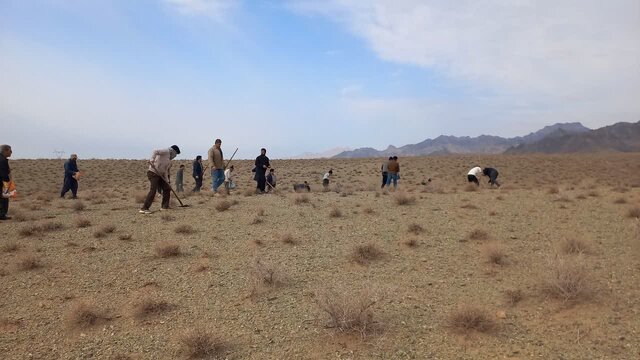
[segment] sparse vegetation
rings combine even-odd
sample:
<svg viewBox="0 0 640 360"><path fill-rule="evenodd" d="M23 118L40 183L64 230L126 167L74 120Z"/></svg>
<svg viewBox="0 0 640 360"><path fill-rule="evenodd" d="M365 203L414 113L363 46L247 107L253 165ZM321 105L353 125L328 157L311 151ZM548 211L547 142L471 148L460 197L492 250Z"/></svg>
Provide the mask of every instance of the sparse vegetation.
<svg viewBox="0 0 640 360"><path fill-rule="evenodd" d="M468 239L473 240L485 240L489 239L489 234L485 231L481 229L475 229L468 234Z"/></svg>
<svg viewBox="0 0 640 360"><path fill-rule="evenodd" d="M184 354L190 359L215 359L220 357L224 350L223 344L220 339L209 332L202 329L196 329L187 333L180 338L180 342L182 345Z"/></svg>
<svg viewBox="0 0 640 360"><path fill-rule="evenodd" d="M374 315L373 308L380 299L368 288L362 289L355 289L351 287L343 287L337 290L333 289L321 290L316 292L315 297L315 302L320 309L329 316L330 321L328 327L333 328L344 333L355 332L364 336L375 329Z"/></svg>
<svg viewBox="0 0 640 360"><path fill-rule="evenodd" d="M524 296L523 292L519 289L509 289L504 292L506 301L510 306L514 306L518 303L523 300Z"/></svg>
<svg viewBox="0 0 640 360"><path fill-rule="evenodd" d="M74 211L79 212L85 210L86 208L85 203L79 200L77 201L75 201L72 206L71 206Z"/></svg>
<svg viewBox="0 0 640 360"><path fill-rule="evenodd" d="M172 307L169 303L150 294L147 294L142 297L134 304L133 311L135 317L139 319L147 318L148 317L158 315L168 310Z"/></svg>
<svg viewBox="0 0 640 360"><path fill-rule="evenodd" d="M72 306L69 310L66 316L68 325L72 328L87 328L96 325L101 320L108 320L109 318L105 316L105 314L97 309L96 305L86 302L81 301L74 304Z"/></svg>
<svg viewBox="0 0 640 360"><path fill-rule="evenodd" d="M548 294L555 298L565 301L581 301L591 298L595 290L592 277L583 261L582 257L574 257L570 258L558 256L549 261L545 268L546 272L543 278L543 290Z"/></svg>
<svg viewBox="0 0 640 360"><path fill-rule="evenodd" d="M335 207L333 208L332 208L329 214L330 217L335 218L339 218L343 216L342 212L339 208Z"/></svg>
<svg viewBox="0 0 640 360"><path fill-rule="evenodd" d="M119 240L124 241L130 241L132 239L132 235L130 234L120 234L118 237Z"/></svg>
<svg viewBox="0 0 640 360"><path fill-rule="evenodd" d="M411 223L408 227L408 232L417 235L421 234L424 232L424 228L419 224L415 223Z"/></svg>
<svg viewBox="0 0 640 360"><path fill-rule="evenodd" d="M91 226L91 222L89 219L83 218L79 218L77 219L76 220L76 226L79 228L85 228Z"/></svg>
<svg viewBox="0 0 640 360"><path fill-rule="evenodd" d="M0 251L7 253L17 251L19 247L18 243L12 240L9 240L1 245L0 247Z"/></svg>
<svg viewBox="0 0 640 360"><path fill-rule="evenodd" d="M41 267L41 260L36 254L32 253L29 253L21 255L17 258L17 262L16 264L18 269L23 271L27 271L36 269Z"/></svg>
<svg viewBox="0 0 640 360"><path fill-rule="evenodd" d="M616 198L613 203L616 204L626 204L627 202L627 200L623 197L618 197L620 198Z"/></svg>
<svg viewBox="0 0 640 360"><path fill-rule="evenodd" d="M413 248L418 246L418 242L415 238L411 238L406 240L402 243L408 247Z"/></svg>
<svg viewBox="0 0 640 360"><path fill-rule="evenodd" d="M394 201L399 205L410 205L414 204L416 200L415 196L408 195L407 193L403 192L398 192L394 194Z"/></svg>
<svg viewBox="0 0 640 360"><path fill-rule="evenodd" d="M175 257L181 255L180 247L178 243L174 241L162 241L157 243L155 247L155 252L158 257L162 258Z"/></svg>
<svg viewBox="0 0 640 360"><path fill-rule="evenodd" d="M306 194L296 194L294 198L294 200L295 204L299 205L301 204L305 204L310 202L310 197Z"/></svg>
<svg viewBox="0 0 640 360"><path fill-rule="evenodd" d="M475 192L479 190L479 187L477 185L473 184L468 184L464 187L464 191L469 192Z"/></svg>
<svg viewBox="0 0 640 360"><path fill-rule="evenodd" d="M591 248L591 243L583 238L575 237L568 237L563 239L560 245L561 251L567 254L585 254L590 252Z"/></svg>
<svg viewBox="0 0 640 360"><path fill-rule="evenodd" d="M186 224L183 224L179 225L174 228L174 232L177 234L183 234L188 235L193 234L196 232L194 228L190 225Z"/></svg>
<svg viewBox="0 0 640 360"><path fill-rule="evenodd" d="M628 210L627 216L630 218L640 218L640 207L635 207Z"/></svg>
<svg viewBox="0 0 640 360"><path fill-rule="evenodd" d="M472 305L462 305L450 314L449 323L450 327L455 331L461 333L468 333L474 331L484 333L493 331L497 326L496 322L492 315L486 310L480 307Z"/></svg>
<svg viewBox="0 0 640 360"><path fill-rule="evenodd" d="M384 253L377 245L373 244L367 244L365 245L359 245L354 248L351 254L351 259L355 262L362 265L366 265L372 262L381 259Z"/></svg>
<svg viewBox="0 0 640 360"><path fill-rule="evenodd" d="M225 200L221 200L223 201L219 201L215 206L215 209L220 212L226 211L226 210L230 209L232 205L229 201Z"/></svg>
<svg viewBox="0 0 640 360"><path fill-rule="evenodd" d="M295 245L297 242L293 235L289 233L286 233L281 236L281 241L285 244L291 245Z"/></svg>
<svg viewBox="0 0 640 360"><path fill-rule="evenodd" d="M485 257L489 263L500 265L503 265L505 260L505 252L504 247L500 244L496 242L491 242L483 245L482 251Z"/></svg>

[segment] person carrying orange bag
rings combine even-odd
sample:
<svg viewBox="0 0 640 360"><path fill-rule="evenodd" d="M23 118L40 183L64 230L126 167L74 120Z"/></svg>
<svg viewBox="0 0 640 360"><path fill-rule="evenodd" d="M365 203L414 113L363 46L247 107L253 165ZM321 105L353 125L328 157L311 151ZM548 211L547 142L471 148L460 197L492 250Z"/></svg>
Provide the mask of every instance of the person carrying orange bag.
<svg viewBox="0 0 640 360"><path fill-rule="evenodd" d="M15 184L13 184L8 158L12 156L12 151L11 146L4 144L6 145L0 145L0 181L2 181L2 196L0 196L0 221L12 219L7 215L9 206L9 198L16 195L15 188Z"/></svg>

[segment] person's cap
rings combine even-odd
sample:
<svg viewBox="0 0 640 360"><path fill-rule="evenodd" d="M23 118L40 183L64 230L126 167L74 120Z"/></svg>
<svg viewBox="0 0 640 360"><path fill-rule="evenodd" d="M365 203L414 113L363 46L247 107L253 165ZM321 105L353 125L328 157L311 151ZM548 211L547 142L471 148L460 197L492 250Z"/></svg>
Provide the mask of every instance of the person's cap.
<svg viewBox="0 0 640 360"><path fill-rule="evenodd" d="M216 139L215 142L215 144L221 144L222 143L221 139Z"/></svg>
<svg viewBox="0 0 640 360"><path fill-rule="evenodd" d="M177 153L175 154L180 154L180 150L178 146L176 145L172 145L170 148L174 150Z"/></svg>
<svg viewBox="0 0 640 360"><path fill-rule="evenodd" d="M200 156L199 154L196 158L196 160L201 160L202 158L201 154Z"/></svg>

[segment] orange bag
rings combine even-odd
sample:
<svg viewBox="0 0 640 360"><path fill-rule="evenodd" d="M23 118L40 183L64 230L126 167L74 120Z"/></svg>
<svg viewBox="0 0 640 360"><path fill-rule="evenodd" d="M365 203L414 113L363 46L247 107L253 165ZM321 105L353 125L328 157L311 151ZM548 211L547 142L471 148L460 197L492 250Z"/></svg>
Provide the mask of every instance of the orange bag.
<svg viewBox="0 0 640 360"><path fill-rule="evenodd" d="M16 186L14 181L4 182L3 180L2 193L2 197L5 198L10 198L14 199L17 198L17 193Z"/></svg>

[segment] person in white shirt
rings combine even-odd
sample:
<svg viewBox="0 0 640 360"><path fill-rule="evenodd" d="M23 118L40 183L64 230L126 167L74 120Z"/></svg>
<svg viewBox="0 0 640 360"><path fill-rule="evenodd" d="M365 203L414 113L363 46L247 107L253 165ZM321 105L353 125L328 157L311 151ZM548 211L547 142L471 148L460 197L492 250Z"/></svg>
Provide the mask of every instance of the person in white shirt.
<svg viewBox="0 0 640 360"><path fill-rule="evenodd" d="M477 166L473 168L468 172L468 182L473 182L478 186L480 186L479 179L479 178L482 174L482 170L483 169L478 166Z"/></svg>
<svg viewBox="0 0 640 360"><path fill-rule="evenodd" d="M334 171L330 170L323 176L323 185L324 189L328 189L331 175L334 173L332 172Z"/></svg>
<svg viewBox="0 0 640 360"><path fill-rule="evenodd" d="M224 171L224 187L227 193L228 194L230 190L235 188L235 184L233 180L233 175L234 167L233 165Z"/></svg>

